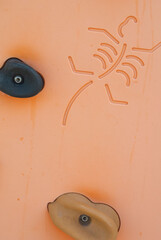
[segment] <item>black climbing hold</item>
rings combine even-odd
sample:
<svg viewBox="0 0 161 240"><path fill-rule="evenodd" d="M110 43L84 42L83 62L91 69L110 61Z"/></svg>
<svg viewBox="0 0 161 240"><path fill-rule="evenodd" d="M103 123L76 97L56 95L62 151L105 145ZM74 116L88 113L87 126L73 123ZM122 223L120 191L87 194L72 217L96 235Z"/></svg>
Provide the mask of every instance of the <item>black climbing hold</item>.
<svg viewBox="0 0 161 240"><path fill-rule="evenodd" d="M33 68L26 64L24 62L17 58L10 58L6 60L4 64L0 70L0 91L1 91L11 96L19 98L26 98L31 97L36 95L42 90L44 86L44 82L43 78L40 73L39 73L33 69Z"/></svg>

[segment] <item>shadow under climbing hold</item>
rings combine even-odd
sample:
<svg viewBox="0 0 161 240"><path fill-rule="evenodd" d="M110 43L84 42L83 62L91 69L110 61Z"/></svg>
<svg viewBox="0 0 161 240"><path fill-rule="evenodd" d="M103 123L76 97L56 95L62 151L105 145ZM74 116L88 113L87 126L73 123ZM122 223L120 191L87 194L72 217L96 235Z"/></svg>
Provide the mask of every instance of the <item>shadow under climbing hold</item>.
<svg viewBox="0 0 161 240"><path fill-rule="evenodd" d="M36 71L33 68L26 64L24 62L17 58L10 58L5 61L5 62L0 70L0 91L1 91L11 96L19 98L26 98L31 97L36 95L43 89L44 85L44 81L42 76Z"/></svg>
<svg viewBox="0 0 161 240"><path fill-rule="evenodd" d="M77 240L116 240L118 232L120 228L120 218L117 212L110 206L106 204L100 203L95 203L83 195L78 193L65 193L57 198L55 201L48 203L47 207L51 218L54 224L59 228L72 237Z"/></svg>

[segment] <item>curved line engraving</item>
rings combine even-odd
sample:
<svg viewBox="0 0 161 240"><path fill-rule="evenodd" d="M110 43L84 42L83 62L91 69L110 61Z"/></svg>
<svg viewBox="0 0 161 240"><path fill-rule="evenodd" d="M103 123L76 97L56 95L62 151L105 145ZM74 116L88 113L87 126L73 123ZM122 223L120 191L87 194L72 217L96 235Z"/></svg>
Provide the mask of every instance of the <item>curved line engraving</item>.
<svg viewBox="0 0 161 240"><path fill-rule="evenodd" d="M137 56L133 55L127 55L126 58L129 59L134 59L140 63L142 67L143 65L144 67L144 63L142 59Z"/></svg>
<svg viewBox="0 0 161 240"><path fill-rule="evenodd" d="M109 33L106 29L100 28L89 27L88 30L91 31L102 32L106 34L111 40L118 44L119 44L119 42L113 35Z"/></svg>
<svg viewBox="0 0 161 240"><path fill-rule="evenodd" d="M103 70L104 69L106 69L106 63L104 59L102 59L104 58L99 55L95 54L93 54L93 57L95 57L101 61L102 63Z"/></svg>
<svg viewBox="0 0 161 240"><path fill-rule="evenodd" d="M126 86L130 86L130 77L129 76L125 71L121 70L116 70L117 73L123 74L126 79Z"/></svg>
<svg viewBox="0 0 161 240"><path fill-rule="evenodd" d="M79 89L74 95L69 102L65 111L63 119L63 123L61 124L66 125L67 120L69 113L70 110L74 102L77 98L86 88L92 84L93 84L93 81L90 81L88 82Z"/></svg>
<svg viewBox="0 0 161 240"><path fill-rule="evenodd" d="M75 66L74 62L71 56L68 56L68 59L71 66L73 72L80 74L93 75L94 75L94 72L81 70L77 70Z"/></svg>
<svg viewBox="0 0 161 240"><path fill-rule="evenodd" d="M127 17L119 26L118 29L118 33L120 37L124 37L124 35L122 31L123 27L128 24L129 21L132 20L135 22L133 23L137 23L137 21L136 17L132 16Z"/></svg>
<svg viewBox="0 0 161 240"><path fill-rule="evenodd" d="M122 65L125 66L130 67L133 71L133 75L134 73L133 78L136 79L137 77L137 71L136 67L132 64L131 63L123 62Z"/></svg>
<svg viewBox="0 0 161 240"><path fill-rule="evenodd" d="M161 42L158 43L158 44L153 47L149 49L145 48L141 48L133 47L132 50L134 51L147 52L152 53L158 49L160 46L161 48Z"/></svg>
<svg viewBox="0 0 161 240"><path fill-rule="evenodd" d="M105 86L109 99L112 103L126 105L128 105L128 102L124 101L117 100L113 99L111 91L108 84L105 84Z"/></svg>
<svg viewBox="0 0 161 240"><path fill-rule="evenodd" d="M107 43L102 43L99 45L108 47L113 51L114 55L117 55L118 54L116 49L111 45Z"/></svg>
<svg viewBox="0 0 161 240"><path fill-rule="evenodd" d="M110 63L114 62L113 61L113 60L109 53L102 49L97 49L97 51L101 52L103 54L108 58Z"/></svg>
<svg viewBox="0 0 161 240"><path fill-rule="evenodd" d="M124 42L122 49L122 50L118 58L111 68L109 69L105 72L99 76L100 79L104 77L113 71L118 65L121 61L125 53L127 46L126 42L125 44Z"/></svg>

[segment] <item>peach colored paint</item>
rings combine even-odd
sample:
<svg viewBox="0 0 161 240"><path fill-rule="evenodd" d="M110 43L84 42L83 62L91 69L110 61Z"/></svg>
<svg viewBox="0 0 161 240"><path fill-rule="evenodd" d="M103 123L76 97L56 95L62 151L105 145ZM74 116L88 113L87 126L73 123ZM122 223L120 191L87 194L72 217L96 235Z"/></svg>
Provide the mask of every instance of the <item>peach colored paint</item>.
<svg viewBox="0 0 161 240"><path fill-rule="evenodd" d="M161 55L160 0L147 0L143 1L135 0L67 0L36 0L32 1L7 0L1 1L0 14L0 65L9 57L18 57L41 73L45 79L45 88L39 95L30 99L17 99L0 93L0 239L9 240L57 240L72 239L53 225L46 208L48 202L52 201L61 194L72 191L81 193L86 195L94 201L106 202L115 208L121 216L122 226L117 240L141 240L161 239L161 173L161 153L160 149L161 135ZM126 66L125 62L131 63L134 67ZM108 53L112 58L109 62ZM96 49L103 49L106 53L101 51Z"/></svg>

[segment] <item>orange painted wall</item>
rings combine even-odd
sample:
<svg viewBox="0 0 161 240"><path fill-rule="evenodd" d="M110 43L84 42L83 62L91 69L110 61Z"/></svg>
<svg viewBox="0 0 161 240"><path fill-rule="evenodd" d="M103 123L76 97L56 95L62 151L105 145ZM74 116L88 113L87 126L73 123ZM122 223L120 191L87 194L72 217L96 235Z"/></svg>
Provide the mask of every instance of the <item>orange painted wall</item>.
<svg viewBox="0 0 161 240"><path fill-rule="evenodd" d="M38 95L30 99L15 99L0 92L0 218L0 239L9 240L49 240L56 239L63 240L71 239L53 225L47 211L46 205L62 193L72 191L79 192L88 196L94 201L101 201L110 204L119 212L122 222L121 230L118 236L118 240L148 240L161 238L160 228L161 202L161 161L160 143L161 139L161 69L160 65L161 59L161 30L160 26L161 18L160 11L161 5L160 0L147 0L143 1L135 0L67 0L36 0L32 1L8 0L0 2L0 65L9 57L18 57L41 73L45 79L45 89ZM96 49L103 48L112 58L112 62L101 52ZM109 48L100 43L108 43L116 49L117 55ZM144 64L135 59L127 59L127 55L138 56ZM111 72L101 79L99 76L112 67ZM96 54L106 59L106 71L104 61L92 54ZM123 62L131 63L136 69L123 65ZM83 86L80 96L74 94ZM64 114L68 104L67 119ZM123 44L127 45L122 53ZM76 70L87 71L89 72L76 72ZM74 96L73 103L69 100ZM124 21L128 16L134 16ZM66 119L63 126L63 117ZM121 55L121 61L117 61ZM92 83L87 87L88 82Z"/></svg>

